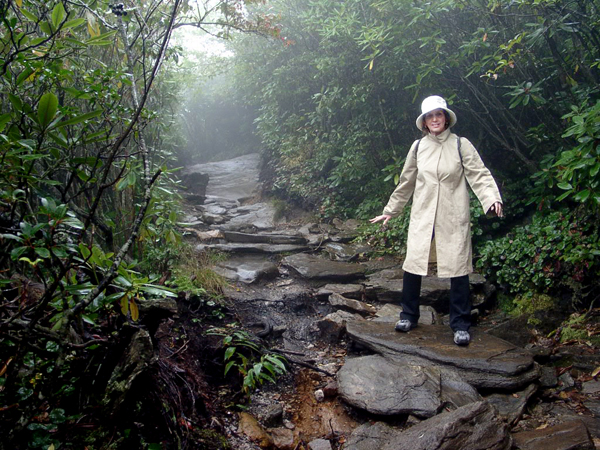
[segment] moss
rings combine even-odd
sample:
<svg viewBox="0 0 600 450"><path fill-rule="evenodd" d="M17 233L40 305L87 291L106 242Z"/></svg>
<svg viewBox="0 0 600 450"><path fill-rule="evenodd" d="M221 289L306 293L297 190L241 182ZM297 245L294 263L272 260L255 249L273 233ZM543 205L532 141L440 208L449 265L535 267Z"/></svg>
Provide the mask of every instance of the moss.
<svg viewBox="0 0 600 450"><path fill-rule="evenodd" d="M227 440L224 436L213 430L209 429L202 429L194 432L195 448L198 450L230 450L231 448Z"/></svg>

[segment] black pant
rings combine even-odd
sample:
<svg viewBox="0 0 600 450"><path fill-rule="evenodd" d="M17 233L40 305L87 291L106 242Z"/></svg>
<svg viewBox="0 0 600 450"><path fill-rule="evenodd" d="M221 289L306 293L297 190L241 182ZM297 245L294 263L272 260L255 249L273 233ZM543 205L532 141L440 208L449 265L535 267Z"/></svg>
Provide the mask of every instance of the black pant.
<svg viewBox="0 0 600 450"><path fill-rule="evenodd" d="M467 274L463 276L451 278L450 303L450 326L453 331L462 330L468 331L471 324L471 308L469 290L469 278ZM403 309L399 318L408 320L412 323L416 324L420 316L419 306L422 277L405 271L403 279L403 284L402 305Z"/></svg>

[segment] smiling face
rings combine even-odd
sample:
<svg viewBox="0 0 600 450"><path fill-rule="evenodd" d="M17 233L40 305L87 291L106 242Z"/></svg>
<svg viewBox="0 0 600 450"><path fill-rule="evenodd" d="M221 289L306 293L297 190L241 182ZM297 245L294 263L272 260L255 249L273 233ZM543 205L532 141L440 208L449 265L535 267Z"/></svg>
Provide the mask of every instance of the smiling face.
<svg viewBox="0 0 600 450"><path fill-rule="evenodd" d="M438 135L446 129L447 119L445 113L442 109L437 109L426 114L424 120L425 126L429 131L432 135Z"/></svg>

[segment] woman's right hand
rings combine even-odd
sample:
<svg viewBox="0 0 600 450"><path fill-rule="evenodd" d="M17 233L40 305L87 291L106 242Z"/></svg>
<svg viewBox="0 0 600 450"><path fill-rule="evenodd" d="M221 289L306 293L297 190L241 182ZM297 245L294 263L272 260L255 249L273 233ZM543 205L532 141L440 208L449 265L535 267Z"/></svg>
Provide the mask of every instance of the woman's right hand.
<svg viewBox="0 0 600 450"><path fill-rule="evenodd" d="M375 223L379 222L383 220L383 225L386 225L388 221L392 218L390 215L383 214L375 217L369 220L370 223Z"/></svg>

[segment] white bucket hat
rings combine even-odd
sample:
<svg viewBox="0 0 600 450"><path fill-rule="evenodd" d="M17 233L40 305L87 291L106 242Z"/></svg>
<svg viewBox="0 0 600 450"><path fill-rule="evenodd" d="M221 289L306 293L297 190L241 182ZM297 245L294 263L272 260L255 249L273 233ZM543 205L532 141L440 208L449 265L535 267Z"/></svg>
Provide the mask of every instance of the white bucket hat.
<svg viewBox="0 0 600 450"><path fill-rule="evenodd" d="M455 113L447 107L447 103L442 97L438 96L429 96L423 100L421 107L422 114L416 119L416 125L419 130L423 131L424 125L424 118L426 114L437 109L442 109L448 112L450 117L450 121L449 128L455 125L457 121L457 118Z"/></svg>

